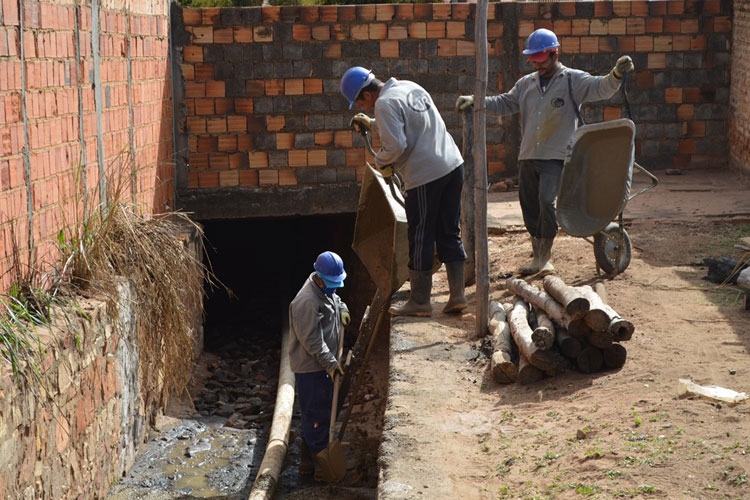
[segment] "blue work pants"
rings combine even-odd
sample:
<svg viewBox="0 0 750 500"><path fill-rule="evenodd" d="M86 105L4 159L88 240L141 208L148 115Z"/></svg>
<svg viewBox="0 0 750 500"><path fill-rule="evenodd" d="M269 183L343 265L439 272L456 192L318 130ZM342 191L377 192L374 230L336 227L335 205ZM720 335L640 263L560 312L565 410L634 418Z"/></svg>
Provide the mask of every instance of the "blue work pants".
<svg viewBox="0 0 750 500"><path fill-rule="evenodd" d="M328 446L330 420L333 395L333 383L329 375L324 371L308 373L295 373L296 391L301 414L301 436L314 456Z"/></svg>
<svg viewBox="0 0 750 500"><path fill-rule="evenodd" d="M555 204L563 164L563 160L521 160L519 164L519 198L525 227L532 237L550 239L556 236L558 229L556 217Z"/></svg>

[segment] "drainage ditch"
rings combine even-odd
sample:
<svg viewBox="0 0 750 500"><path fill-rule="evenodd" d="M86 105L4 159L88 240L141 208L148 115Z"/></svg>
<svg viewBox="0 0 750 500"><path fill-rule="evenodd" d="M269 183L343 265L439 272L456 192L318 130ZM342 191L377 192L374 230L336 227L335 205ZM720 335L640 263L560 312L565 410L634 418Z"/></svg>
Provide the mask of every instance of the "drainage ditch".
<svg viewBox="0 0 750 500"><path fill-rule="evenodd" d="M247 498L262 459L273 414L279 368L281 330L285 327L288 304L311 271L316 255L325 250L334 250L343 257L348 275L345 288L340 293L352 312L353 321L347 330L345 346L350 348L356 340L358 324L375 290L366 272L350 248L355 217L347 215L268 220L212 221L203 223L206 236L206 261L216 279L206 287L203 353L197 361L189 398L173 403L140 450L131 471L111 489L108 499ZM353 401L347 400L346 405L354 404L344 442L349 469L345 484L332 487L298 476L299 442L291 442L274 498L297 499L336 498L345 499L376 498L377 460L387 389L388 325L382 327L363 381ZM299 412L296 405L291 429L299 429Z"/></svg>

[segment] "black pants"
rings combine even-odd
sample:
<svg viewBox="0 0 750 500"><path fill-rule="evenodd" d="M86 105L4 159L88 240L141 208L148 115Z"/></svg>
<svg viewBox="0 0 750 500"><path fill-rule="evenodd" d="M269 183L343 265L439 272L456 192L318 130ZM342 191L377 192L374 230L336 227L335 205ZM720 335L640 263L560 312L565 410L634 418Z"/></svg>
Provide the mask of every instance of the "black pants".
<svg viewBox="0 0 750 500"><path fill-rule="evenodd" d="M424 185L406 191L406 212L408 227L409 253L409 268L418 271L432 270L435 247L441 262L464 261L466 256L460 235L461 203L461 194L463 183L463 164L441 178Z"/></svg>
<svg viewBox="0 0 750 500"><path fill-rule="evenodd" d="M532 237L541 238L554 238L558 230L556 218L555 204L563 164L563 160L521 160L519 164L519 198L526 229Z"/></svg>

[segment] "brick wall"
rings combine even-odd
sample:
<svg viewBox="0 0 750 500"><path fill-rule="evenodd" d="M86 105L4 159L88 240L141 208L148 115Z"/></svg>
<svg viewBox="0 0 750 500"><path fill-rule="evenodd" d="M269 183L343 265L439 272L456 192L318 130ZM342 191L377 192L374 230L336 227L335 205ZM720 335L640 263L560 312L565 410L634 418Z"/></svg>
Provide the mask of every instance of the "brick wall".
<svg viewBox="0 0 750 500"><path fill-rule="evenodd" d="M729 155L730 165L735 169L746 174L750 174L750 95L748 89L748 82L750 82L750 63L746 56L750 48L750 2L746 0L735 0L733 21L734 27L733 35L732 80L730 95L729 118Z"/></svg>
<svg viewBox="0 0 750 500"><path fill-rule="evenodd" d="M261 188L351 183L361 178L366 155L360 139L346 127L352 114L338 89L339 78L350 65L372 68L378 76L415 80L430 91L455 138L460 138L460 120L452 108L458 94L473 92L475 67L474 4L406 4L304 7L265 7L182 10L175 38L181 70L185 104L180 129L186 136L187 159L178 168L187 172L177 190L181 194L216 188ZM553 28L562 40L562 63L598 74L606 74L621 53L633 56L637 69L629 84L630 102L638 129L637 160L649 169L726 165L726 125L730 70L731 3L718 0L694 1L664 1L536 3L490 3L488 16L489 62L488 96L510 88L519 76L531 69L520 53L526 38L535 28ZM513 129L519 120L506 121L502 129L494 119L488 121L488 171L491 179L514 174L518 135ZM620 96L610 102L587 106L585 115L589 122L622 117Z"/></svg>
<svg viewBox="0 0 750 500"><path fill-rule="evenodd" d="M30 248L34 250L35 264L42 268L57 258L56 240L61 228L74 219L76 200L82 200L81 191L75 189L76 182L84 180L92 204L97 201L102 178L109 178L108 186L115 185L114 179L123 180L125 199L135 199L146 213L161 212L172 203L173 193L171 86L168 59L168 5L161 0L107 1L72 1L4 0L0 7L0 246L0 289L5 290L12 281L11 275L6 272L12 260L13 239L17 242L20 260L27 259Z"/></svg>

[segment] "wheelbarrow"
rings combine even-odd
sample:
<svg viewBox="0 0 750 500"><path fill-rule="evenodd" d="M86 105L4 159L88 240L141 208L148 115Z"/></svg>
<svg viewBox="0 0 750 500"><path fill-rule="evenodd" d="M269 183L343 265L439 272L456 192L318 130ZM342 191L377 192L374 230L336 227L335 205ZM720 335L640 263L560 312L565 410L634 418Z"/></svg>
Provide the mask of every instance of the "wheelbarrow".
<svg viewBox="0 0 750 500"><path fill-rule="evenodd" d="M370 275L377 288L389 296L403 285L408 278L408 241L406 213L400 178L396 172L387 180L370 164L366 162L355 223L352 247ZM366 146L373 157L375 153L371 145L369 132L363 129L359 129Z"/></svg>
<svg viewBox="0 0 750 500"><path fill-rule="evenodd" d="M593 245L597 269L609 275L616 275L625 271L631 260L631 242L623 222L623 211L628 201L658 185L658 179L643 167L634 161L635 141L635 126L629 117L604 122L583 125L574 132L568 144L557 196L557 221L561 228L570 236L583 237ZM650 185L631 195L630 191L634 168L648 176L651 181ZM627 114L630 117L630 110L623 76L622 88Z"/></svg>

